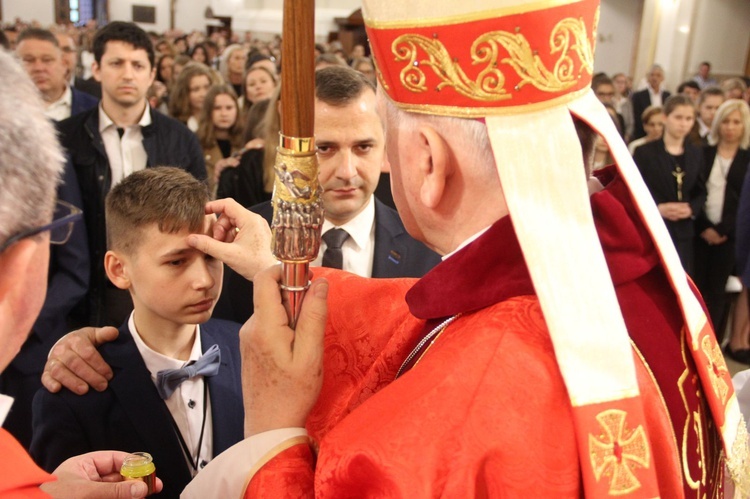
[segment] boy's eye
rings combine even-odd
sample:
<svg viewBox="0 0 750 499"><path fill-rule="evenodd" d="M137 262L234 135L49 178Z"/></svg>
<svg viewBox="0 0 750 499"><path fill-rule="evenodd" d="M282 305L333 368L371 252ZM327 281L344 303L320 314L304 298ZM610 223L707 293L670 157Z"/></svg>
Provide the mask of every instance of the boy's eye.
<svg viewBox="0 0 750 499"><path fill-rule="evenodd" d="M178 266L182 265L183 262L184 264L184 259L180 259L176 260L173 260L168 262L168 265L173 266Z"/></svg>

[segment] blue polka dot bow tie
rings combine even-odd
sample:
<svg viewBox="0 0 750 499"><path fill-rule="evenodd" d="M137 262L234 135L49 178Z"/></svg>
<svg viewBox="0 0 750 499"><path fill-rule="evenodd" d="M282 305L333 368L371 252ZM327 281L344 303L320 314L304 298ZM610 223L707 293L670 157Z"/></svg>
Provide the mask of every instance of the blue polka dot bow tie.
<svg viewBox="0 0 750 499"><path fill-rule="evenodd" d="M215 343L196 361L178 369L168 369L162 370L157 373L157 380L156 387L162 399L167 400L181 383L197 376L211 377L217 374L220 366L221 358L220 347Z"/></svg>

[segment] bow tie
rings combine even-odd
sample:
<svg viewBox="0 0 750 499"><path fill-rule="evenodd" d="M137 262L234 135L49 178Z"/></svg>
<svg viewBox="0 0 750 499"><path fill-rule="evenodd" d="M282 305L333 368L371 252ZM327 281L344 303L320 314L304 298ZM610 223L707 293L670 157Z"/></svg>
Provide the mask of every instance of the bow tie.
<svg viewBox="0 0 750 499"><path fill-rule="evenodd" d="M220 347L215 343L196 361L178 369L168 369L162 370L157 373L157 380L156 387L162 399L167 400L180 384L188 379L198 376L210 377L216 375L219 369L221 358Z"/></svg>

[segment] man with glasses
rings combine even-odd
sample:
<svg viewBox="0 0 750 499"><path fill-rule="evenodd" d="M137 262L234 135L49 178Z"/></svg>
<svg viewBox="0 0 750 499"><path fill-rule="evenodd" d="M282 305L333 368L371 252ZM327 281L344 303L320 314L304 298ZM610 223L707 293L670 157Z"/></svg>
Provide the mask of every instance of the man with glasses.
<svg viewBox="0 0 750 499"><path fill-rule="evenodd" d="M0 373L5 371L25 341L44 301L47 288L47 271L50 254L50 243L61 244L67 240L82 213L73 206L61 202L55 210L55 194L63 168L63 156L56 138L54 127L44 115L41 103L30 81L10 55L0 51L0 91L4 97L0 102L0 192L0 346ZM145 497L147 487L140 482L110 482L116 477L126 453L112 451L93 453L71 458L54 471L54 478L38 468L20 445L5 429L0 431L0 494L4 497L95 497L104 498ZM0 422L12 410L13 398L0 394Z"/></svg>

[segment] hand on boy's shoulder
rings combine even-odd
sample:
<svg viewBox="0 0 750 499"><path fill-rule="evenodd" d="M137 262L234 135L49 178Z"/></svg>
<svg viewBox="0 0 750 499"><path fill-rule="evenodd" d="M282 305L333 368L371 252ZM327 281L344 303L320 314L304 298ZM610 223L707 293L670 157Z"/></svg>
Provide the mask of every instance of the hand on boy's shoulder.
<svg viewBox="0 0 750 499"><path fill-rule="evenodd" d="M98 391L105 391L113 374L111 368L103 359L97 348L103 344L115 340L119 334L117 329L113 327L104 327L100 328L87 327L65 334L53 347L46 362L42 376L42 382L45 388L54 394L64 387L79 395L84 395L91 386Z"/></svg>

